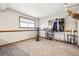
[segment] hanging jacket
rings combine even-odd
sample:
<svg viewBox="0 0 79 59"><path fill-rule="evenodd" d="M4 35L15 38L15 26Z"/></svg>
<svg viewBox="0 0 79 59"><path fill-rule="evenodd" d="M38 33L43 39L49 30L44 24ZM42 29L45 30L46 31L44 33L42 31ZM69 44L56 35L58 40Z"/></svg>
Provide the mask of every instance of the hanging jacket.
<svg viewBox="0 0 79 59"><path fill-rule="evenodd" d="M57 31L57 22L54 22L53 29L53 31Z"/></svg>

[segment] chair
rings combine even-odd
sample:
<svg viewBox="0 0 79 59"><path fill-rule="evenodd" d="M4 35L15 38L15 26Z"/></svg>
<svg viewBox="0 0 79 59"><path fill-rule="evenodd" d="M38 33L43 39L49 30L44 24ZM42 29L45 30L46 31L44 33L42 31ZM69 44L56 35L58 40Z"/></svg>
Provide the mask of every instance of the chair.
<svg viewBox="0 0 79 59"><path fill-rule="evenodd" d="M52 31L49 29L48 29L45 34L45 38L51 40L55 39L54 38L54 34L53 31Z"/></svg>

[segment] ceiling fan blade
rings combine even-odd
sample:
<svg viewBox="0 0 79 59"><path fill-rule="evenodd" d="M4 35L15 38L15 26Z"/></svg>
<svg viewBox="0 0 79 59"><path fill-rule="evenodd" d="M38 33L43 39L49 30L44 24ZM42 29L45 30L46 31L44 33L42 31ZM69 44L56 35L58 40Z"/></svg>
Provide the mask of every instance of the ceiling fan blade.
<svg viewBox="0 0 79 59"><path fill-rule="evenodd" d="M79 20L79 13L72 13L71 16L73 18Z"/></svg>

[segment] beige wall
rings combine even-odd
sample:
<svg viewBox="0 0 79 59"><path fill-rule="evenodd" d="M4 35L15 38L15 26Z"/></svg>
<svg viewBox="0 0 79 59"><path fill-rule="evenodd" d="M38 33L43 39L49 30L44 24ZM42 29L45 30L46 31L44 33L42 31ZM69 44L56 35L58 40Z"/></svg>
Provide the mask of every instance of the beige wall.
<svg viewBox="0 0 79 59"><path fill-rule="evenodd" d="M29 17L20 13L16 12L12 10L7 9L6 11L0 11L0 30L5 30L10 29L8 30L13 29L28 29L28 28L23 28L19 28L19 16L22 16L30 18L32 17ZM11 32L1 33L0 31L0 45L2 45L15 42L18 41L31 38L35 37L36 34L35 31L25 31L27 32ZM38 19L32 18L36 20ZM29 29L30 30L31 29L33 28L29 28Z"/></svg>

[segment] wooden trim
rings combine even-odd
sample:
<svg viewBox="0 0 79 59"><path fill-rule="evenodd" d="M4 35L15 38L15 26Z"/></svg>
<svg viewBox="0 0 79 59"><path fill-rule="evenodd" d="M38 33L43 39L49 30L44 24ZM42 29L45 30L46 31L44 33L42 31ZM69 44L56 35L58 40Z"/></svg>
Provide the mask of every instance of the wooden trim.
<svg viewBox="0 0 79 59"><path fill-rule="evenodd" d="M15 29L12 29L8 30L0 30L0 32L20 32L31 31L38 31L36 29L34 30L21 30ZM41 30L39 31L43 31L45 30Z"/></svg>
<svg viewBox="0 0 79 59"><path fill-rule="evenodd" d="M35 30L0 30L0 32L19 32L30 31L37 31Z"/></svg>

